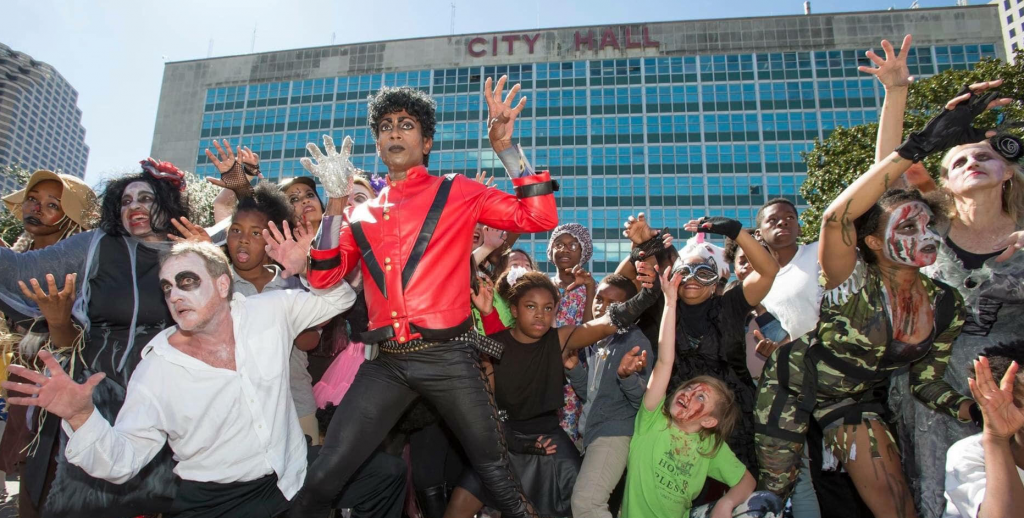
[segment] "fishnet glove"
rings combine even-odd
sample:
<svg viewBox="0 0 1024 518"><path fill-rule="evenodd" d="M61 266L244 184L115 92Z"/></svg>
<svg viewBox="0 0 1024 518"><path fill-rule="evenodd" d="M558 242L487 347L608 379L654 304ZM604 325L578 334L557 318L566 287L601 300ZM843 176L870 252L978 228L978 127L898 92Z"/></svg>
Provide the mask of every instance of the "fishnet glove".
<svg viewBox="0 0 1024 518"><path fill-rule="evenodd" d="M333 139L328 135L324 135L323 139L326 156L322 153L315 143L307 143L306 148L313 158L304 157L299 160L304 168L320 180L326 194L330 198L342 198L348 196L352 190L354 178L357 170L350 160L354 143L350 136L345 137L340 153L335 147Z"/></svg>

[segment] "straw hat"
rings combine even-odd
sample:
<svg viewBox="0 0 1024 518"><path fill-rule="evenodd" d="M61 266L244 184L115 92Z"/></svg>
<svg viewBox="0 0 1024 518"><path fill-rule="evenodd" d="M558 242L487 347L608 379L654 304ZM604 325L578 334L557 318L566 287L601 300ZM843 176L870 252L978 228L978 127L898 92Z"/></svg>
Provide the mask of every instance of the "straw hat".
<svg viewBox="0 0 1024 518"><path fill-rule="evenodd" d="M27 192L41 181L51 180L59 182L63 185L63 192L61 196L61 206L67 217L76 223L82 228L87 230L91 228L97 202L96 195L84 181L74 176L56 173L46 170L38 170L32 174L25 188L2 198L7 209L20 219L22 218L21 206L25 199Z"/></svg>

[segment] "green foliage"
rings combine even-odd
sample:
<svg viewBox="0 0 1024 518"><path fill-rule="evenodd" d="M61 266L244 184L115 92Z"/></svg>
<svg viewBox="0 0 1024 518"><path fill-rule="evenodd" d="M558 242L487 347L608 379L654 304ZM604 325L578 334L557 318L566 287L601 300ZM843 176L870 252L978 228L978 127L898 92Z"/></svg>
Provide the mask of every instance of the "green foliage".
<svg viewBox="0 0 1024 518"><path fill-rule="evenodd" d="M20 218L8 211L5 206L0 214L0 239L9 244L13 245L23 231L23 224ZM7 177L12 177L16 179L15 183L16 187L0 194L0 196L5 196L22 188L27 184L32 172L18 165L0 167L0 176Z"/></svg>
<svg viewBox="0 0 1024 518"><path fill-rule="evenodd" d="M821 215L828 206L849 184L874 164L875 142L878 126L876 122L851 128L837 128L824 141L816 140L814 148L803 155L809 171L807 179L801 187L801 194L811 207L802 212L803 240L816 241L820 229ZM951 99L966 85L989 80L1003 79L1004 83L999 89L1003 96L1019 98L1024 89L1024 50L1018 51L1016 63L1007 63L1000 60L985 59L970 70L949 70L928 78L917 81L910 86L904 125L904 136L922 127ZM1004 109L985 113L975 124L979 127L995 127L1000 113L1009 121L1024 121L1024 106L1019 100ZM937 179L941 154L925 159L924 165L931 175Z"/></svg>

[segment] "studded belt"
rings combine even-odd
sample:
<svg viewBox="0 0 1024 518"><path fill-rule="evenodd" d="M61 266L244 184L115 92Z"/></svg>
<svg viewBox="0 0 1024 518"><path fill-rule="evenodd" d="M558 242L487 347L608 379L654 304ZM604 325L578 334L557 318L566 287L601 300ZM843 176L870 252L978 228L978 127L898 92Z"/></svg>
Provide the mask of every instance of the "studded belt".
<svg viewBox="0 0 1024 518"><path fill-rule="evenodd" d="M389 354L406 354L421 351L435 346L453 341L459 341L468 342L481 352L486 354L496 359L500 359L502 355L504 346L500 342L478 333L472 329L461 334L445 340L437 341L418 339L401 342L393 340L386 340L378 343L380 350Z"/></svg>

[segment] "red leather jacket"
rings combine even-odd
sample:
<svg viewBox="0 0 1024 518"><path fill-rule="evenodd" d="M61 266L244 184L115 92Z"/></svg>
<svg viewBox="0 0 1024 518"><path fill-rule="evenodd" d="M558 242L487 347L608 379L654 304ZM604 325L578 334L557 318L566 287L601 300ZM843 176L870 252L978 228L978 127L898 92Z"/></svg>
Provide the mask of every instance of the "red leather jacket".
<svg viewBox="0 0 1024 518"><path fill-rule="evenodd" d="M423 166L409 170L405 180L389 182L376 198L346 212L347 223L341 226L338 247L327 250L310 249L307 277L311 287L322 288L333 286L361 262L370 326L363 340L368 343L382 340L445 339L465 331L461 326L470 318L470 259L476 222L505 231L524 233L548 231L558 226L553 184L547 172L512 180L518 197L484 186L459 174L448 177L431 176Z"/></svg>

